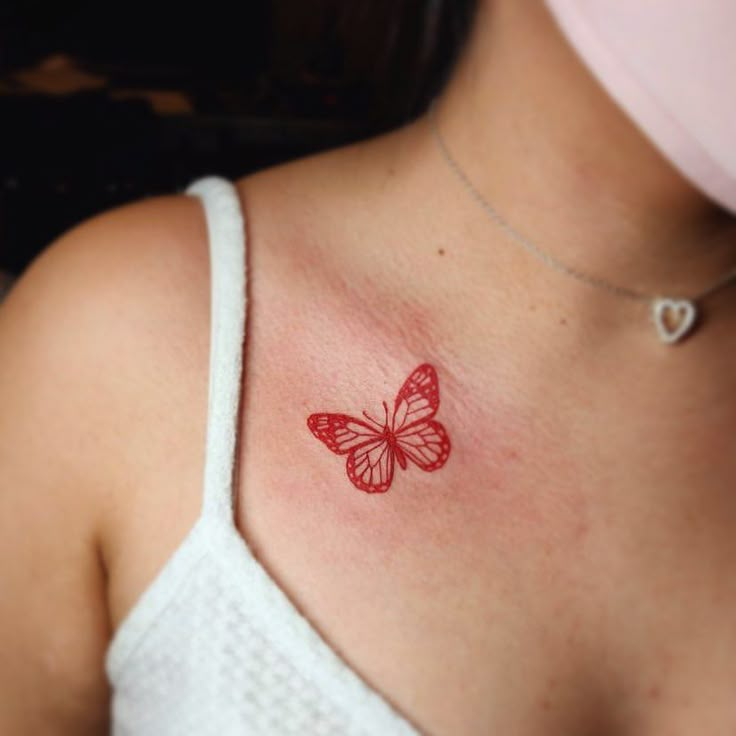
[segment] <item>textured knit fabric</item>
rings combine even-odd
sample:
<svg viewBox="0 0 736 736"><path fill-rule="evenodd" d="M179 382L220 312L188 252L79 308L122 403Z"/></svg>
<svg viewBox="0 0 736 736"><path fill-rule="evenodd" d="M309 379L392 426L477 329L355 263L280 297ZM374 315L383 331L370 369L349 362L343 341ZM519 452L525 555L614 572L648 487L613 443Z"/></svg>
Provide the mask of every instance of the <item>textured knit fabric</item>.
<svg viewBox="0 0 736 736"><path fill-rule="evenodd" d="M369 685L322 638L253 555L234 523L233 475L241 381L246 302L246 231L238 194L232 183L216 175L195 180L184 193L201 198L206 216L211 263L211 325L206 452L201 512L196 522L117 629L106 654L105 667L112 689L112 732L114 736L352 736L415 736L420 732Z"/></svg>
<svg viewBox="0 0 736 736"><path fill-rule="evenodd" d="M736 1L729 0L546 0L561 29L586 65L612 97L670 162L702 192L736 214Z"/></svg>

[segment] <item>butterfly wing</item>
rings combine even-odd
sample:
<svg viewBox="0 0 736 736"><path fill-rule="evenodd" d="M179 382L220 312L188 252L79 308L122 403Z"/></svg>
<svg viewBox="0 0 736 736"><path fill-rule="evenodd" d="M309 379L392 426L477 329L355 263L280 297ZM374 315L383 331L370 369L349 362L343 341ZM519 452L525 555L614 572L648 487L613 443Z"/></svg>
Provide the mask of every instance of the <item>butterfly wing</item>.
<svg viewBox="0 0 736 736"><path fill-rule="evenodd" d="M432 419L439 408L439 381L434 367L428 364L422 364L414 370L399 391L396 398L393 422L394 432L399 450L423 470L431 472L440 468L445 464L450 452L450 440L442 424Z"/></svg>
<svg viewBox="0 0 736 736"><path fill-rule="evenodd" d="M435 368L428 364L422 364L413 371L401 388L396 396L392 426L394 433L398 433L411 424L432 418L439 408L439 384Z"/></svg>
<svg viewBox="0 0 736 736"><path fill-rule="evenodd" d="M309 416L307 422L309 428L316 438L323 442L331 451L337 454L345 454L365 443L370 442L382 436L377 430L361 420L355 418L348 415L327 413L317 413Z"/></svg>
<svg viewBox="0 0 736 736"><path fill-rule="evenodd" d="M347 474L352 483L361 490L368 492L387 492L393 478L394 466L394 453L385 436L363 421L347 415L339 414L321 413L310 415L307 421L310 431L332 451L337 454L348 454L346 469Z"/></svg>
<svg viewBox="0 0 736 736"><path fill-rule="evenodd" d="M396 434L396 442L402 453L423 470L430 472L434 471L442 467L448 459L451 447L448 435L442 424L433 420L416 422L406 427L400 432Z"/></svg>
<svg viewBox="0 0 736 736"><path fill-rule="evenodd" d="M380 493L385 492L389 489L393 478L395 460L394 451L385 437L382 436L357 448L349 454L346 466L348 476L353 484L362 491L372 493L376 492Z"/></svg>

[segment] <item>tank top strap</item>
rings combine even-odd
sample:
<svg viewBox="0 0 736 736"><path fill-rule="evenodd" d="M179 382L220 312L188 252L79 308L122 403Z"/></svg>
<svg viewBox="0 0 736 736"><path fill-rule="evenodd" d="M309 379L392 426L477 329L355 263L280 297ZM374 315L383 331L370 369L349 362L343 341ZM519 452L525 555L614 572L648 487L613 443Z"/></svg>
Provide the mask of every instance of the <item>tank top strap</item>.
<svg viewBox="0 0 736 736"><path fill-rule="evenodd" d="M210 334L208 399L203 497L201 515L229 525L234 524L233 476L240 407L246 308L246 236L243 212L235 185L227 179L211 175L197 179L186 188L185 194L201 197L205 212L210 256Z"/></svg>

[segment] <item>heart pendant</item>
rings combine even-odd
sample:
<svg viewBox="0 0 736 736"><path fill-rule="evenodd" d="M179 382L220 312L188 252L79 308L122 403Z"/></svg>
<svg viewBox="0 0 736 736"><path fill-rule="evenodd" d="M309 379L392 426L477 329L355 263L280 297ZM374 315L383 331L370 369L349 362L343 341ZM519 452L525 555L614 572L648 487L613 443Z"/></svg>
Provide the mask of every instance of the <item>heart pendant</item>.
<svg viewBox="0 0 736 736"><path fill-rule="evenodd" d="M694 324L696 316L696 309L693 302L685 299L657 298L652 303L653 318L660 338L664 343L676 343L690 331Z"/></svg>

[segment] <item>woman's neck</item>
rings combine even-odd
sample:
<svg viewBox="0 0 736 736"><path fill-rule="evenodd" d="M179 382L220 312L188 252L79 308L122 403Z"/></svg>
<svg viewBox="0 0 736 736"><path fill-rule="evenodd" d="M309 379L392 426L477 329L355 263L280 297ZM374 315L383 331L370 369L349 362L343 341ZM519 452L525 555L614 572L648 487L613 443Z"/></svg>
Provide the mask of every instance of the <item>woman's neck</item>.
<svg viewBox="0 0 736 736"><path fill-rule="evenodd" d="M542 3L512 0L482 3L475 30L450 82L437 103L437 122L448 147L475 185L516 229L567 264L614 283L653 292L695 295L736 264L736 218L711 203L683 178L631 122L584 67L556 27ZM456 183L449 168L432 182L446 191L454 191ZM433 147L428 124L415 130ZM445 165L435 153L438 168ZM458 189L457 199L468 196Z"/></svg>

